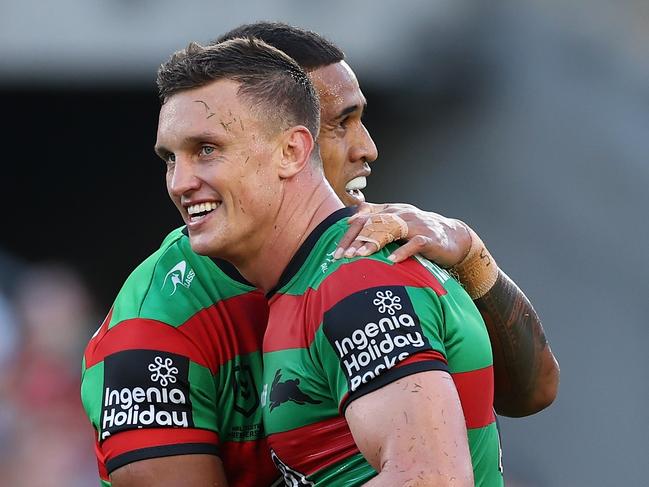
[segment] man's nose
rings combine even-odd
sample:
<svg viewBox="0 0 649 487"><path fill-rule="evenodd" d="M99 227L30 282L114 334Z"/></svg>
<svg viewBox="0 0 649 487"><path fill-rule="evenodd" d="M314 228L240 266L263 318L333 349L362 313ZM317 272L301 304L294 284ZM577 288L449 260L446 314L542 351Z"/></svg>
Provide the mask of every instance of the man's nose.
<svg viewBox="0 0 649 487"><path fill-rule="evenodd" d="M378 156L378 150L372 138L364 125L362 125L358 131L358 139L350 155L351 161L356 161L363 160L368 162L372 162L376 160Z"/></svg>
<svg viewBox="0 0 649 487"><path fill-rule="evenodd" d="M175 196L179 197L188 192L197 189L200 185L200 180L195 173L193 165L190 161L179 157L175 162L172 174L169 183L169 191Z"/></svg>

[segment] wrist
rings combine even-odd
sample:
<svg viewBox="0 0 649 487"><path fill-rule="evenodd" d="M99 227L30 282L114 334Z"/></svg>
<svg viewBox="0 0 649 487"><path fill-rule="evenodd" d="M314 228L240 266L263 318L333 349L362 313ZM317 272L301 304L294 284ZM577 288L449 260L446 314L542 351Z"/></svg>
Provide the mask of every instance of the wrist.
<svg viewBox="0 0 649 487"><path fill-rule="evenodd" d="M465 225L466 228L471 238L471 245L467 254L461 261L450 269L460 282L473 300L478 299L483 296L492 288L496 281L498 276L498 266L486 247L480 238L472 229Z"/></svg>

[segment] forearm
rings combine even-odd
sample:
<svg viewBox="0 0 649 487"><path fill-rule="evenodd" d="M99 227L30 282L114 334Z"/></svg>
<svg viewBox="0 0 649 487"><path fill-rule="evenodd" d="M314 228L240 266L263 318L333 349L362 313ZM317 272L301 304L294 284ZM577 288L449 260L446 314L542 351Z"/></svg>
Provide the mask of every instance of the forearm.
<svg viewBox="0 0 649 487"><path fill-rule="evenodd" d="M498 414L514 417L524 416L536 413L551 404L556 396L559 380L559 366L547 342L540 319L527 298L514 282L500 269L496 282L484 295L474 301L486 324L492 345L494 358L495 398L494 404Z"/></svg>

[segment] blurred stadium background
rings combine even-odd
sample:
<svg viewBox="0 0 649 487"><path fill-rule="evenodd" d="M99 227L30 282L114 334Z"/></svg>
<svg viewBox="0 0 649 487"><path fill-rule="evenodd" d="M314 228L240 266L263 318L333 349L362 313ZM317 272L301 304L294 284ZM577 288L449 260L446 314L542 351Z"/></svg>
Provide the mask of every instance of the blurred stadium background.
<svg viewBox="0 0 649 487"><path fill-rule="evenodd" d="M4 0L0 4L0 94L4 208L0 258L0 484L10 486L97 485L91 431L81 412L78 395L81 352L130 270L157 247L165 234L181 223L165 193L162 164L153 153L158 106L154 84L155 68L173 51L193 40L206 42L238 24L263 19L286 21L321 32L343 47L369 101L367 124L381 152L366 195L370 201L404 201L468 221L484 239L501 266L527 292L541 316L563 373L559 397L550 409L528 419L501 419L507 484L511 486L579 486L646 485L649 391L647 278L649 229L644 214L649 207L649 2L637 0L545 1L331 1L314 4L292 0L238 2L149 0L63 0L56 2Z"/></svg>

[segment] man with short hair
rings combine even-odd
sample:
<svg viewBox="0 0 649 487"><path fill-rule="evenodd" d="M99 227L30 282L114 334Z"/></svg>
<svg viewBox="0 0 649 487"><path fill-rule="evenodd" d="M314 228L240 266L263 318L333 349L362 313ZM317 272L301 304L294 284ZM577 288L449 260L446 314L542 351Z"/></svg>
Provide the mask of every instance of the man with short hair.
<svg viewBox="0 0 649 487"><path fill-rule="evenodd" d="M442 268L420 258L392 264L387 247L373 256L333 261L333 255L355 209L346 208L326 181L315 141L319 128L319 102L308 76L285 54L256 39L233 39L207 48L194 45L175 54L157 73L162 103L155 151L168 163L167 190L186 222L193 251L231 261L246 279L267 293L271 309L264 341L264 392L261 403L271 452L288 485L475 485L502 486L499 439L494 415L492 362L488 336L480 315L465 291Z"/></svg>
<svg viewBox="0 0 649 487"><path fill-rule="evenodd" d="M259 407L261 367L259 354L266 316L264 299L226 262L195 255L189 246L186 230L178 229L169 235L160 249L132 274L119 295L107 319L89 345L85 358L87 371L84 375L84 404L100 436L97 447L103 479L108 486L108 473L103 466L108 460L110 471L118 470L114 485L140 485L143 477L157 479L155 485L172 485L179 474L184 485L204 485L212 475L191 477L186 471L196 472L208 464L210 469L225 469L231 485L268 485L275 474L266 454ZM483 311L492 328L502 333L496 336L505 352L500 377L511 376L500 402L516 415L530 414L544 406L533 397L544 397L545 382L537 380L551 352L533 337L542 336L540 322L522 293L503 274L484 298ZM131 402L131 408L95 396L96 384L112 377L132 378L137 362L127 360L129 354L141 349L174 352L180 357L188 359L192 369L207 371L184 379L188 397L196 396L189 414L188 434L153 423L143 424L132 410L136 407L149 411L152 405L161 410L170 409L163 403ZM329 159L324 159L325 170L341 198L353 204L359 201L369 169L366 163L376 158L376 150L360 119L365 98L358 107L350 102L360 91L350 68L352 89L343 91L343 99L322 97L322 131L319 143ZM415 246L409 244L396 250L397 260L420 249L446 266L457 264L468 251L472 242L463 226L435 214L422 212L412 207L393 205L387 209L398 213L409 224L408 236ZM340 63L344 56L340 50L316 34L283 24L260 23L241 27L259 37L275 35L294 56L309 68L312 77L324 68ZM131 413L131 423L117 428L111 422L119 412ZM213 208L199 205L191 209L197 215L205 214ZM358 218L351 227L357 233L365 220ZM496 383L498 387L499 365L495 353ZM205 105L206 117L214 113ZM510 399L517 396L525 399L515 402ZM143 385L151 379L143 377Z"/></svg>

